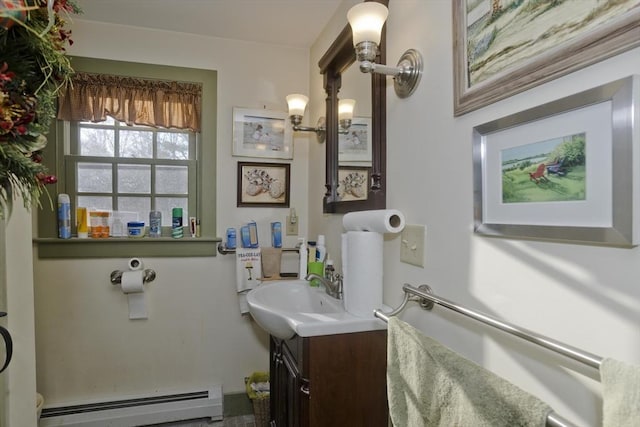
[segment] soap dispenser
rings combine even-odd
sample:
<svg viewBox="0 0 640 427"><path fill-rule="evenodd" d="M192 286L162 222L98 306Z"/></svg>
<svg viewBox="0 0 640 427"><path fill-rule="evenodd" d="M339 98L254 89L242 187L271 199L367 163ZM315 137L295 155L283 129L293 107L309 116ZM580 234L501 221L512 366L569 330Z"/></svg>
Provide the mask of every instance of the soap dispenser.
<svg viewBox="0 0 640 427"><path fill-rule="evenodd" d="M299 279L305 279L307 274L307 268L308 256L306 238L299 238L300 245L299 248Z"/></svg>

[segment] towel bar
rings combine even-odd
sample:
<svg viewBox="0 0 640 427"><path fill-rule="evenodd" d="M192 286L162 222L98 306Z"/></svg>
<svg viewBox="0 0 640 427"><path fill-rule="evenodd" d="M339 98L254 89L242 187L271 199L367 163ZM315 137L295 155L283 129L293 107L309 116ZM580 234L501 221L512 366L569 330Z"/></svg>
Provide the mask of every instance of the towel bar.
<svg viewBox="0 0 640 427"><path fill-rule="evenodd" d="M235 248L227 248L223 243L219 243L217 249L220 254L225 255L232 254L236 252ZM292 247L294 248L282 248L283 253L284 252L298 252L300 248L296 247Z"/></svg>
<svg viewBox="0 0 640 427"><path fill-rule="evenodd" d="M576 348L491 316L462 306L433 294L431 288L427 285L422 285L417 288L408 284L403 284L404 297L402 303L395 309L390 312L385 312L379 309L374 310L374 316L388 323L389 318L396 315L402 311L409 301L418 301L423 309L430 310L436 304L449 309L523 339L536 344L596 369L600 368L603 358L593 354ZM547 418L547 427L576 427L572 423L552 411Z"/></svg>

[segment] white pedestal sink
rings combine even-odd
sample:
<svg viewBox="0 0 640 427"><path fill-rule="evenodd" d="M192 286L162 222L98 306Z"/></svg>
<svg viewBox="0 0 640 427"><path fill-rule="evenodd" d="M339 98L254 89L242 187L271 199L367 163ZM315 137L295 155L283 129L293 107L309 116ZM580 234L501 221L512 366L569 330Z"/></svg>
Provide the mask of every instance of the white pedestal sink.
<svg viewBox="0 0 640 427"><path fill-rule="evenodd" d="M366 318L355 316L345 311L342 301L329 296L322 287L318 288L309 286L309 282L302 280L284 280L280 281L265 282L247 294L247 300L251 315L260 326L272 335L281 339L290 339L296 334L303 337L367 331L371 330L386 329L386 324L372 315Z"/></svg>

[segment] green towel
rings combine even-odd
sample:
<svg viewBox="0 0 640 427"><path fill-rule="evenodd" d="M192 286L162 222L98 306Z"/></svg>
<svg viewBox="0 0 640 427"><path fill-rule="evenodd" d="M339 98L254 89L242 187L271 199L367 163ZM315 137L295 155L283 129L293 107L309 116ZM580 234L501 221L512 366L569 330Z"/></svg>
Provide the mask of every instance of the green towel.
<svg viewBox="0 0 640 427"><path fill-rule="evenodd" d="M637 427L640 423L640 366L634 366L608 358L605 358L601 364L600 368L601 380L603 388L603 427Z"/></svg>
<svg viewBox="0 0 640 427"><path fill-rule="evenodd" d="M388 327L388 357L387 376L389 408L394 427L442 426L447 427L541 427L546 425L546 417L552 411L548 405L512 384L427 337L411 326L395 317L390 317Z"/></svg>

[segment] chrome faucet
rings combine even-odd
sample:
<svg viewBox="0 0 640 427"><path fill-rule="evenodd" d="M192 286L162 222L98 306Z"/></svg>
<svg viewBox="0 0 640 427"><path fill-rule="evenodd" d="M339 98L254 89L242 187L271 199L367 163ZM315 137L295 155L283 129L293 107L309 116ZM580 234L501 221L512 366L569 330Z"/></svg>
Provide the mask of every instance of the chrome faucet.
<svg viewBox="0 0 640 427"><path fill-rule="evenodd" d="M315 273L309 273L305 278L305 280L309 281L314 279L318 281L325 287L326 293L334 298L338 299L342 299L342 294L343 280L341 274L332 274L330 279L319 275Z"/></svg>

